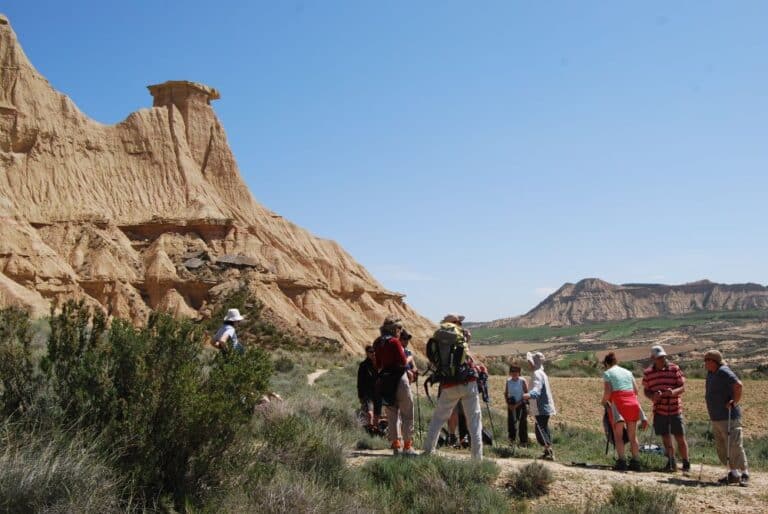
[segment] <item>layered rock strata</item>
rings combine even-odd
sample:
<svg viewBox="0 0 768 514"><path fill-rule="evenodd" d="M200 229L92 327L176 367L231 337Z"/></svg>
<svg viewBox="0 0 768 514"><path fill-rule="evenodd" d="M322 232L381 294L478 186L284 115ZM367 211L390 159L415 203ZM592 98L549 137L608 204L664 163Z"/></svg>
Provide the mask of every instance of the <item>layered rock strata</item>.
<svg viewBox="0 0 768 514"><path fill-rule="evenodd" d="M632 284L616 285L594 278L582 280L575 284L567 283L526 314L522 316L497 320L487 325L494 327L568 326L594 322L679 315L702 311L725 311L759 309L768 309L768 287L753 283L741 284L717 284L707 280L679 285L647 284Z"/></svg>
<svg viewBox="0 0 768 514"><path fill-rule="evenodd" d="M175 81L149 86L154 106L134 112L117 125L103 125L85 116L69 98L53 89L28 61L6 17L1 16L0 27L0 306L19 304L42 316L68 298L81 299L104 308L112 316L127 317L140 324L154 308L194 317L207 309L213 296L229 288L246 286L287 326L301 335L337 340L348 350L357 352L372 339L381 320L386 314L398 314L421 339L432 329L431 323L405 304L402 295L385 289L334 241L320 239L258 204L244 183L211 102L219 98L218 90L193 82Z"/></svg>

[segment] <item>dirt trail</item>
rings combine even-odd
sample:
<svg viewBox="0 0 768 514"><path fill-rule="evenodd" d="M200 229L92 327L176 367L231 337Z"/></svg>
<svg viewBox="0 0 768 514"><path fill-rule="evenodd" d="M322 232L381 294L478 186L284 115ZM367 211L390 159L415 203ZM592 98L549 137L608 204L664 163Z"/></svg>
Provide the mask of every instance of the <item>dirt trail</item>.
<svg viewBox="0 0 768 514"><path fill-rule="evenodd" d="M610 493L611 485L616 482L631 483L648 487L659 487L676 490L679 504L683 513L714 513L765 514L768 510L768 475L761 472L752 472L749 487L717 486L712 483L725 474L721 467L703 466L702 481L703 485L698 482L699 466L695 465L692 473L686 476L681 473L671 474L656 472L620 473L609 470L575 467L556 462L537 461L547 466L555 475L555 481L548 495L532 502L537 505L561 506L566 505L584 506L604 502ZM359 466L369 460L377 458L392 458L390 450L367 450L352 452L348 460L351 466ZM534 461L533 459L503 459L488 457L502 468L498 485L502 486L509 472ZM439 454L450 458L469 459L467 452L444 451Z"/></svg>
<svg viewBox="0 0 768 514"><path fill-rule="evenodd" d="M307 381L308 385L313 385L318 378L329 371L328 369L317 369L317 370L307 375Z"/></svg>

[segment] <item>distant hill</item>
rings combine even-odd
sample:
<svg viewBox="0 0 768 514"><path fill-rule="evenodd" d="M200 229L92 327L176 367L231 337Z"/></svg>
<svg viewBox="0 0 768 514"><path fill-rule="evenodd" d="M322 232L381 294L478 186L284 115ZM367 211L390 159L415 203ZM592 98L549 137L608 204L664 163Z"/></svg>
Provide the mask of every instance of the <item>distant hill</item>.
<svg viewBox="0 0 768 514"><path fill-rule="evenodd" d="M617 285L595 278L586 278L574 284L566 283L525 315L501 319L484 324L488 327L572 326L587 323L644 318L652 318L708 311L731 311L768 309L768 287L753 283L739 284L720 284L705 280L679 285L649 284L627 284Z"/></svg>

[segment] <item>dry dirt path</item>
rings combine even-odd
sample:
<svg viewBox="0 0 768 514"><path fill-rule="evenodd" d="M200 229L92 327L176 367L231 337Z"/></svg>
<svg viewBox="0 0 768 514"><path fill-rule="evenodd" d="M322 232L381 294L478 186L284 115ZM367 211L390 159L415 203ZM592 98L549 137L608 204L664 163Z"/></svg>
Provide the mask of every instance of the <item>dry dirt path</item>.
<svg viewBox="0 0 768 514"><path fill-rule="evenodd" d="M317 369L317 370L307 375L307 381L308 385L314 385L315 381L321 376L329 371L328 369Z"/></svg>
<svg viewBox="0 0 768 514"><path fill-rule="evenodd" d="M752 472L750 486L745 488L734 486L718 486L711 483L725 474L721 468L704 465L702 476L703 485L698 482L699 466L694 466L693 472L688 475L654 472L630 473L620 473L609 470L575 467L556 462L540 461L554 473L555 480L548 495L534 501L535 505L561 506L566 505L583 506L605 502L610 493L612 484L617 482L637 484L646 487L657 487L676 490L679 504L683 513L768 514L768 473ZM390 450L352 451L347 461L353 466L358 466L372 459L381 458L392 458ZM502 468L498 483L501 488L511 471L535 461L531 459L505 459L491 458ZM439 454L451 458L466 459L470 456L465 452L444 451Z"/></svg>

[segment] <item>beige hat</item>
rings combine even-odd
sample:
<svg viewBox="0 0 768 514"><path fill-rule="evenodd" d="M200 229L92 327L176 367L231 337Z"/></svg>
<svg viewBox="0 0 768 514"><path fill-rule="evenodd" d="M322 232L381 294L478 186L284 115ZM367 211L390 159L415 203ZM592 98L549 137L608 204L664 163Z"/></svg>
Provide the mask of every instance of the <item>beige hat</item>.
<svg viewBox="0 0 768 514"><path fill-rule="evenodd" d="M441 322L442 323L461 323L465 320L465 316L457 314L446 314Z"/></svg>
<svg viewBox="0 0 768 514"><path fill-rule="evenodd" d="M655 359L656 358L663 357L667 356L667 354L661 345L656 345L651 348L650 356Z"/></svg>
<svg viewBox="0 0 768 514"><path fill-rule="evenodd" d="M244 319L244 317L240 314L238 309L234 308L228 310L225 316L224 321L240 321Z"/></svg>
<svg viewBox="0 0 768 514"><path fill-rule="evenodd" d="M715 362L719 365L723 365L725 363L722 355L720 351L716 350L708 350L704 355L704 360L711 360Z"/></svg>

